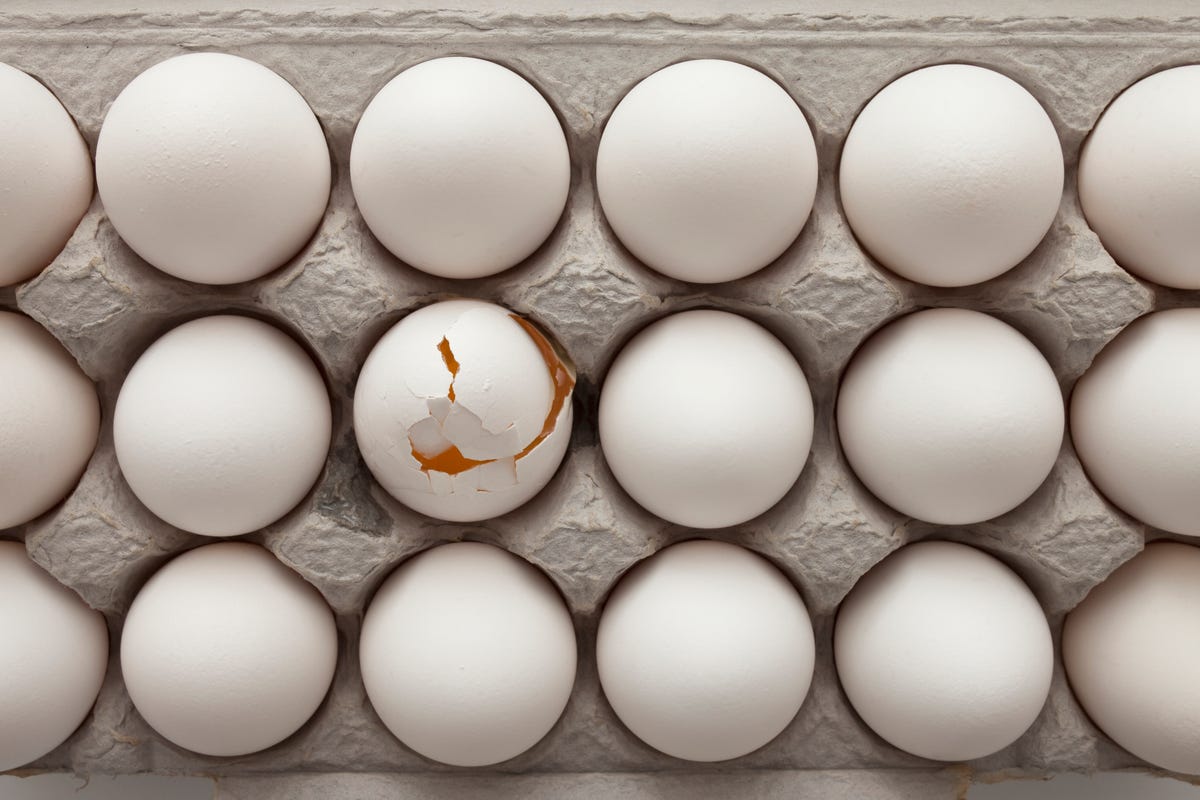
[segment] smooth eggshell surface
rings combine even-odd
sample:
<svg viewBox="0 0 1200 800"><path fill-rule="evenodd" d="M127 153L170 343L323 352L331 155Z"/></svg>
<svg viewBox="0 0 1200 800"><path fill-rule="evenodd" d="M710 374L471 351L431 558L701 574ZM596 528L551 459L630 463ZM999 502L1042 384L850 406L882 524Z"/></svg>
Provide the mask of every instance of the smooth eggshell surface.
<svg viewBox="0 0 1200 800"><path fill-rule="evenodd" d="M371 703L389 729L405 744L430 759L458 766L482 766L504 761L524 752L544 737L562 714L574 684L577 654L572 621L563 600L549 580L528 563L494 546L479 543L461 542L436 547L403 563L385 582L371 603L364 620L360 646L362 675Z"/></svg>
<svg viewBox="0 0 1200 800"><path fill-rule="evenodd" d="M1087 474L1107 498L1129 514L1150 525L1179 534L1200 537L1200 359L1200 309L1188 308L1154 312L1134 322L1105 347L1076 385L1071 402L1071 432L1074 445Z"/></svg>
<svg viewBox="0 0 1200 800"><path fill-rule="evenodd" d="M1063 153L1053 124L1038 101L1023 86L992 70L964 64L944 64L916 70L887 85L863 108L846 139L840 167L841 200L849 223L861 243L882 264L907 279L935 286L963 286L994 278L1022 261L1042 239L1056 216L1063 188Z"/></svg>
<svg viewBox="0 0 1200 800"><path fill-rule="evenodd" d="M72 734L88 714L104 680L108 657L108 633L103 616L85 605L78 596L59 583L28 558L22 543L5 541L0 544L0 656L0 772L20 767L52 751Z"/></svg>
<svg viewBox="0 0 1200 800"><path fill-rule="evenodd" d="M1200 774L1200 686L1195 679L1200 666L1200 548L1178 543L1152 543L1093 590L1066 619L1063 630L1063 660L1073 692L1095 724L1122 747L1154 765L1178 772Z"/></svg>
<svg viewBox="0 0 1200 800"><path fill-rule="evenodd" d="M121 666L127 690L138 712L154 730L177 745L205 755L232 756L256 752L282 741L304 725L322 702L334 674L338 643L333 615L318 591L256 544L225 542L197 548L177 557L155 573L137 595L126 618L121 645Z"/></svg>
<svg viewBox="0 0 1200 800"><path fill-rule="evenodd" d="M1200 289L1200 224L1200 147L1200 64L1164 70L1135 83L1115 99L1092 130L1081 151L1078 178L1080 199L1086 219L1119 264L1142 278L1167 286L1184 289Z"/></svg>
<svg viewBox="0 0 1200 800"><path fill-rule="evenodd" d="M301 501L320 475L330 443L332 416L328 392L315 363L295 341L274 326L247 317L222 315L201 318L178 326L157 340L137 361L121 388L115 411L114 434L116 453L123 475L138 498L161 519L187 531L212 536L232 536L254 531L279 519Z"/></svg>
<svg viewBox="0 0 1200 800"><path fill-rule="evenodd" d="M372 474L391 495L414 510L446 521L473 521L505 514L535 496L552 478L566 451L572 424L571 394L560 395L545 354L528 330L505 308L479 300L453 300L432 304L410 314L390 329L373 348L361 371L354 393L354 423L358 446ZM555 355L555 371L567 369Z"/></svg>
<svg viewBox="0 0 1200 800"><path fill-rule="evenodd" d="M95 388L66 350L51 335L32 320L20 314L0 311L0 438L0 529L23 524L50 509L73 489L95 448L100 426L100 410Z"/></svg>
<svg viewBox="0 0 1200 800"><path fill-rule="evenodd" d="M891 323L872 336L854 356L842 380L837 409L838 430L844 452L854 472L875 495L904 514L939 524L966 524L989 519L1011 510L1030 496L1049 475L1061 447L1065 423L1063 399L1054 372L1036 347L1012 327L986 314L962 309L932 309L911 314Z"/></svg>
<svg viewBox="0 0 1200 800"><path fill-rule="evenodd" d="M100 132L96 154L96 180L105 211L122 239L147 262L174 277L205 284L232 284L260 277L289 260L312 236L328 203L331 177L330 157L321 126L305 101L287 81L261 64L233 55L207 52L177 56L150 67L125 87L109 109Z"/></svg>
<svg viewBox="0 0 1200 800"><path fill-rule="evenodd" d="M797 480L808 457L813 433L813 404L804 373L787 348L763 327L734 314L711 309L681 312L655 322L637 334L618 355L602 384L599 412L599 431L604 457L622 487L647 510L674 523L695 528L717 528L746 522L777 503Z"/></svg>
<svg viewBox="0 0 1200 800"><path fill-rule="evenodd" d="M731 281L757 271L781 255L800 233L813 207L817 181L817 156L813 137L804 114L781 85L757 70L730 61L703 59L672 64L642 80L620 101L605 126L598 151L596 169L597 188L605 216L622 243L642 262L671 278L700 283Z"/></svg>
<svg viewBox="0 0 1200 800"><path fill-rule="evenodd" d="M475 278L497 273L522 261L543 243L562 214L570 183L570 159L563 129L545 98L525 79L503 66L478 58L450 57L429 60L406 69L384 86L367 107L355 131L349 168L356 202L371 231L398 258L423 271L447 278Z"/></svg>
<svg viewBox="0 0 1200 800"><path fill-rule="evenodd" d="M53 94L33 77L6 64L0 64L0 286L11 285L32 277L49 264L63 248L90 204L93 188L93 173L90 153L72 118Z"/></svg>
<svg viewBox="0 0 1200 800"><path fill-rule="evenodd" d="M671 546L637 565L616 587L603 609L597 640L598 670L604 693L622 722L640 739L670 756L695 761L719 761L739 757L768 743L785 728L798 711L808 691L814 668L814 635L805 604L787 577L765 559L743 548L715 541L695 540Z"/></svg>
<svg viewBox="0 0 1200 800"><path fill-rule="evenodd" d="M945 761L966 761L996 752L1019 738L1036 718L1048 697L1053 667L1053 647L1047 620L1032 592L1010 568L980 550L950 542L935 541L908 545L888 557L859 580L839 609L834 636L835 658L840 681L853 707L868 726L894 746L921 757Z"/></svg>

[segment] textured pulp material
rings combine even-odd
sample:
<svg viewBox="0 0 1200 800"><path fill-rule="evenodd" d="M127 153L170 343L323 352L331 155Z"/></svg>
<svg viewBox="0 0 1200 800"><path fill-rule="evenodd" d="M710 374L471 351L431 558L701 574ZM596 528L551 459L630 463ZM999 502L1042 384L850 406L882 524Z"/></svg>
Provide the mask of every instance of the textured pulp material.
<svg viewBox="0 0 1200 800"><path fill-rule="evenodd" d="M776 507L749 523L710 534L770 557L799 586L814 617L819 654L813 688L797 718L774 742L720 770L939 769L887 745L856 717L836 682L830 641L836 605L866 569L906 542L929 537L966 541L999 556L1029 582L1058 632L1063 614L1157 533L1114 510L1088 482L1068 441L1046 483L1021 507L993 521L954 529L913 522L873 500L851 473L836 441L833 413L838 378L856 347L877 327L920 306L959 306L996 314L1039 345L1067 393L1101 347L1133 319L1154 309L1200 304L1200 293L1164 290L1136 280L1115 264L1081 215L1074 187L1079 146L1106 104L1123 88L1158 68L1200 60L1200 17L1002 18L985 10L980 17L785 13L766 8L739 13L558 10L526 14L485 7L465 12L324 10L111 12L12 10L0 16L0 58L42 79L72 112L92 150L106 110L123 86L152 64L185 51L220 50L257 60L287 78L312 105L327 135L334 164L333 196L316 236L294 260L260 280L224 288L188 284L153 270L122 243L96 200L63 253L38 278L0 293L0 306L30 314L64 343L99 386L105 421L100 443L77 490L50 514L3 535L24 540L32 557L106 615L115 638L136 589L170 556L208 541L161 523L136 501L118 471L112 444L111 414L121 382L140 352L167 328L204 313L243 312L276 322L308 345L326 375L334 404L334 444L319 484L295 511L249 540L261 543L316 586L337 613L342 650L333 687L321 709L295 736L268 751L229 760L183 752L156 735L132 708L114 659L94 713L68 742L30 768L90 772L280 773L297 771L461 773L420 758L391 737L366 701L355 653L364 606L390 569L407 556L439 542L467 539L497 543L544 569L566 598L579 633L580 669L572 698L558 726L534 749L493 769L502 772L629 774L706 769L670 759L639 742L615 719L598 686L593 648L598 613L618 577L640 559L695 532L652 518L619 489L596 447L596 392L614 355L635 330L672 311L707 305L743 314L773 330L800 360L813 389L817 419L813 453L798 483ZM1047 107L1066 152L1067 188L1048 236L1019 267L984 285L950 290L915 286L878 267L858 246L840 211L835 178L840 148L858 110L886 83L919 66L956 61L989 66L1021 82ZM473 525L439 523L403 508L373 482L357 452L350 424L352 387L367 352L386 329L410 310L452 295L492 300L532 317L556 335L578 365L577 418L570 452L555 478L536 499L505 517ZM814 130L821 168L815 211L798 239L773 265L740 281L703 288L660 277L635 261L612 236L597 204L592 169L604 121L629 87L663 65L699 56L748 62L778 80L803 108ZM495 277L456 283L419 273L394 259L367 231L349 190L348 161L354 126L373 94L404 67L451 53L494 59L537 85L561 117L572 152L572 185L566 212L546 244L520 265ZM1098 733L1072 697L1059 665L1045 710L1029 731L1011 747L968 766L985 777L1145 766Z"/></svg>

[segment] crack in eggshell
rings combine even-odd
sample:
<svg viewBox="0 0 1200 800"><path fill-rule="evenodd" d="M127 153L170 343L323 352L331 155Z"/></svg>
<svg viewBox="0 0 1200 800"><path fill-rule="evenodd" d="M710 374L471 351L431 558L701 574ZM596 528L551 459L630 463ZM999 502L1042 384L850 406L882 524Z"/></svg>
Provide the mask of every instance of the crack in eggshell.
<svg viewBox="0 0 1200 800"><path fill-rule="evenodd" d="M509 317L528 334L544 360L554 391L549 411L539 434L524 447L520 447L514 423L499 431L491 431L484 426L480 416L467 407L467 399L459 400L454 385L462 366L454 354L449 331L438 343L437 348L450 375L447 393L443 398L426 398L430 415L409 426L407 433L412 457L429 480L431 490L438 494L454 492L457 482L449 479L474 471L475 491L496 491L516 484L519 480L517 462L531 453L554 432L560 415L574 388L575 379L570 366L541 331L530 322L514 314ZM495 456L483 458L467 457L462 449L495 451Z"/></svg>

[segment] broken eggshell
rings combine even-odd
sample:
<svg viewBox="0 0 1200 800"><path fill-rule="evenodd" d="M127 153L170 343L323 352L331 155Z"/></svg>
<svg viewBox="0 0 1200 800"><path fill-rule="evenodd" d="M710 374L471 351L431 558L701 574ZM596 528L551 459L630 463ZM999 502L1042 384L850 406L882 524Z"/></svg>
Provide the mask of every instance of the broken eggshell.
<svg viewBox="0 0 1200 800"><path fill-rule="evenodd" d="M355 389L354 422L358 445L372 474L393 497L416 511L450 522L476 521L504 514L527 502L549 482L565 454L572 425L573 368L536 327L501 306L474 300L449 300L418 309L391 328L369 353Z"/></svg>

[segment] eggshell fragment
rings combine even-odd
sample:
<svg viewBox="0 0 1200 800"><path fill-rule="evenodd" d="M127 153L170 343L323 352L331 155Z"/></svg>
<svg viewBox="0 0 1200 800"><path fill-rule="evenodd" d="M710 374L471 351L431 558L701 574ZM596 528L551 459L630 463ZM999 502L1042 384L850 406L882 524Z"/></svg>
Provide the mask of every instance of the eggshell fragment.
<svg viewBox="0 0 1200 800"><path fill-rule="evenodd" d="M1033 593L1012 570L988 554L961 544L933 540L906 546L881 562L857 583L839 609L834 636L835 657L840 681L853 707L868 726L894 746L921 757L945 761L963 761L982 757L1010 745L1033 723L1048 697L1053 667L1053 648L1048 623Z"/></svg>
<svg viewBox="0 0 1200 800"><path fill-rule="evenodd" d="M1163 70L1135 83L1116 98L1097 122L1081 151L1078 176L1080 200L1088 222L1117 262L1135 275L1166 286L1183 289L1200 289L1200 225L1200 147L1200 64Z"/></svg>
<svg viewBox="0 0 1200 800"><path fill-rule="evenodd" d="M534 745L548 733L562 713L573 687L576 665L576 642L570 614L551 582L530 564L494 546L462 541L437 547L408 560L389 576L373 600L364 619L360 650L363 679L371 703L389 729L404 743L429 759L458 766L483 766L511 759Z"/></svg>
<svg viewBox="0 0 1200 800"><path fill-rule="evenodd" d="M673 545L639 564L619 582L603 609L597 640L597 662L604 694L623 723L644 742L674 757L695 761L719 761L739 757L768 743L792 721L806 696L813 675L815 652L813 632L807 610L798 592L778 569L749 550L721 542L698 540Z"/></svg>
<svg viewBox="0 0 1200 800"><path fill-rule="evenodd" d="M93 190L93 174L90 154L72 118L53 94L34 78L8 64L0 64L0 286L11 285L33 277L51 262L63 248L90 204Z"/></svg>
<svg viewBox="0 0 1200 800"><path fill-rule="evenodd" d="M0 310L0 443L0 530L28 522L53 507L73 489L96 446L100 424L100 410L95 388L66 350L48 332L26 316Z"/></svg>
<svg viewBox="0 0 1200 800"><path fill-rule="evenodd" d="M550 480L566 452L572 424L571 392L575 383L572 370L538 329L500 306L475 300L450 300L424 307L402 319L374 346L361 371L355 391L354 422L359 447L372 474L394 498L417 511L447 521L473 521L505 514L535 496Z"/></svg>
<svg viewBox="0 0 1200 800"><path fill-rule="evenodd" d="M1075 447L1087 474L1108 499L1139 520L1164 530L1191 536L1200 536L1200 365L1200 309L1180 308L1149 314L1134 322L1105 347L1076 385L1071 402L1071 432Z"/></svg>
<svg viewBox="0 0 1200 800"><path fill-rule="evenodd" d="M260 546L238 542L224 542L187 551L156 572L137 595L126 617L121 646L121 666L127 690L138 712L158 733L175 744L206 755L231 756L253 753L279 743L300 728L313 715L325 696L334 674L338 645L333 615L317 591Z"/></svg>
<svg viewBox="0 0 1200 800"><path fill-rule="evenodd" d="M228 54L205 52L177 56L150 67L125 87L109 109L100 132L96 155L97 183L105 211L122 239L148 263L175 277L206 284L232 284L261 277L289 260L312 236L329 200L331 173L330 156L320 124L301 95L282 77L256 62Z"/></svg>
<svg viewBox="0 0 1200 800"><path fill-rule="evenodd" d="M916 70L888 84L862 109L847 137L841 159L839 183L843 208L856 237L880 263L907 279L935 286L965 286L997 277L1024 259L1039 244L1055 218L1062 194L1064 174L1063 155L1055 127L1040 104L1024 87L996 71L965 64L943 64Z"/></svg>
<svg viewBox="0 0 1200 800"><path fill-rule="evenodd" d="M1195 681L1200 659L1200 548L1178 543L1160 542L1151 544L1092 591L1066 619L1063 630L1063 658L1072 689L1091 719L1112 739L1138 757L1161 768L1200 775L1200 688Z"/></svg>
<svg viewBox="0 0 1200 800"><path fill-rule="evenodd" d="M371 231L397 257L422 271L448 278L476 278L500 272L525 259L545 241L562 214L570 184L569 152L561 125L545 98L520 75L495 63L478 58L450 57L428 60L404 70L380 90L364 112L356 130L351 151L350 172L356 202Z"/></svg>
<svg viewBox="0 0 1200 800"><path fill-rule="evenodd" d="M241 316L219 315L201 318L176 327L153 343L134 365L121 388L114 417L114 443L122 473L137 497L160 518L184 530L210 536L240 535L262 528L283 516L304 498L322 471L331 440L332 411L323 378L308 354L289 336L268 323Z"/></svg>
<svg viewBox="0 0 1200 800"><path fill-rule="evenodd" d="M605 217L622 243L641 261L669 277L701 284L735 280L757 271L781 255L800 233L813 206L817 181L817 156L813 136L802 111L781 86L758 70L725 60L701 59L672 64L639 82L618 104L604 128L596 163L597 189Z"/></svg>
<svg viewBox="0 0 1200 800"><path fill-rule="evenodd" d="M904 514L939 524L966 524L989 519L1015 508L1039 487L1052 469L1061 447L1065 423L1064 402L1054 372L1036 347L1012 327L988 315L966 309L929 309L903 317L878 331L857 351L841 381L836 417L842 448L854 472L875 495Z"/></svg>
<svg viewBox="0 0 1200 800"><path fill-rule="evenodd" d="M0 542L0 663L0 772L20 767L54 750L77 729L90 711L105 676L108 657L108 633L103 616L85 605L82 600L29 559L22 543L5 541Z"/></svg>
<svg viewBox="0 0 1200 800"><path fill-rule="evenodd" d="M617 356L602 386L599 413L599 432L605 459L623 488L644 508L671 522L696 528L716 528L742 523L766 511L785 495L799 476L808 457L813 431L813 405L804 373L787 348L764 328L735 314L712 310L680 312L652 324L636 335Z"/></svg>

